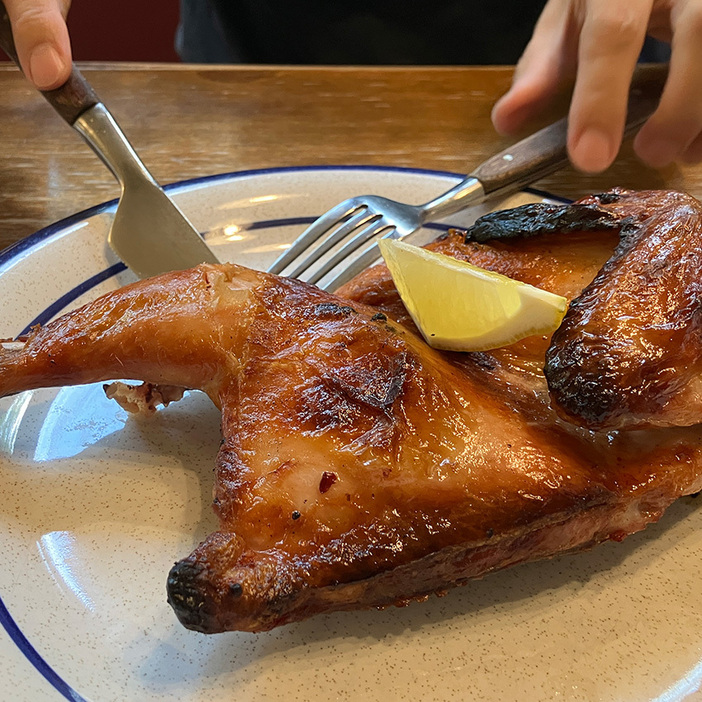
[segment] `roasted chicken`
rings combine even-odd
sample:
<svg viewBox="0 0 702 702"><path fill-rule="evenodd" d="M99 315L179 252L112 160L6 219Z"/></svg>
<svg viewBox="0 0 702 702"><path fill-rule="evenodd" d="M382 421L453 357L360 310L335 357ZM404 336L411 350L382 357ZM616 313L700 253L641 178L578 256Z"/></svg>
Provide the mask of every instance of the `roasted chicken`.
<svg viewBox="0 0 702 702"><path fill-rule="evenodd" d="M464 354L434 352L417 334L383 265L364 272L335 296L301 282L230 265L209 265L133 283L32 332L22 348L0 353L0 395L32 388L128 378L147 381L139 397L173 398L174 386L203 390L222 411L222 442L217 461L213 503L221 526L168 574L168 599L184 626L208 633L230 630L262 631L322 612L408 603L510 565L623 538L657 519L676 497L702 490L702 430L699 423L699 275L702 252L701 203L681 193L615 191L566 206L534 205L485 217L466 233L451 231L430 247L566 296L573 302L553 340L537 336L492 352ZM125 389L113 393L131 402Z"/></svg>

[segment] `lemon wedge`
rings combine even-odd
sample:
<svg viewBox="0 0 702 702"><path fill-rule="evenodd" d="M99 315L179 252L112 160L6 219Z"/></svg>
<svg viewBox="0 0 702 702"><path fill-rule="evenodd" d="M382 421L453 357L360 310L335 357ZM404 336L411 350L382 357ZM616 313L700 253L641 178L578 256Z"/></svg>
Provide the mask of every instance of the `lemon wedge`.
<svg viewBox="0 0 702 702"><path fill-rule="evenodd" d="M429 345L435 348L458 351L481 351L508 345L528 336L553 332L559 325L567 308L566 298L453 258L393 239L379 240L379 247L405 306Z"/></svg>

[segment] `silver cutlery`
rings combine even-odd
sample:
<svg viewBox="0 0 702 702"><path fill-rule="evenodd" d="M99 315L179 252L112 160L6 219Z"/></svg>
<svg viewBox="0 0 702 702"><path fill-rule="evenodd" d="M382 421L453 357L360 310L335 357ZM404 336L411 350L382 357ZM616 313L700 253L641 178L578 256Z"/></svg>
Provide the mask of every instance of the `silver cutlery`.
<svg viewBox="0 0 702 702"><path fill-rule="evenodd" d="M173 270L189 268L203 262L218 263L218 260L197 231L148 171L110 113L89 84L74 65L68 81L56 90L42 91L43 95L62 118L79 133L116 177L121 187L121 194L108 237L108 243L120 259L138 276L142 278ZM10 23L4 4L0 3L0 47L19 65Z"/></svg>

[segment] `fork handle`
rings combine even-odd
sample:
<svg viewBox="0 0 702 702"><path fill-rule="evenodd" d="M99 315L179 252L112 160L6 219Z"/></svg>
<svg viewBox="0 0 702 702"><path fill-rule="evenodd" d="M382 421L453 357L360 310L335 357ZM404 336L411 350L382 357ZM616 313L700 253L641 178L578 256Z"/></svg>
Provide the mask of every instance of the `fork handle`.
<svg viewBox="0 0 702 702"><path fill-rule="evenodd" d="M73 65L70 77L65 84L56 89L40 92L62 118L72 126L75 122L86 110L100 102L99 98L77 68ZM0 47L20 68L20 64L15 45L8 13L3 2L0 0Z"/></svg>
<svg viewBox="0 0 702 702"><path fill-rule="evenodd" d="M486 194L495 194L501 191L514 191L557 170L568 162L567 145L567 119L564 118L520 141L482 163L471 175L480 181ZM629 136L653 113L659 101L668 71L667 65L637 69L632 84L628 106L628 111L624 135Z"/></svg>

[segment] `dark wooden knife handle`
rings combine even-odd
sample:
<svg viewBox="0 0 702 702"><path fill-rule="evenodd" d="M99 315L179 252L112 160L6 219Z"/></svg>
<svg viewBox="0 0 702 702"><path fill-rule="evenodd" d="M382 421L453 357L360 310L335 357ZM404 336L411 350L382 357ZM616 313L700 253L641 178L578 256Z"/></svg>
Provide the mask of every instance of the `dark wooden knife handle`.
<svg viewBox="0 0 702 702"><path fill-rule="evenodd" d="M71 126L89 108L101 101L95 92L77 68L73 64L70 76L66 83L58 88L46 91L40 91L46 99L63 119ZM15 45L8 13L4 5L0 0L0 47L20 68L20 64Z"/></svg>
<svg viewBox="0 0 702 702"><path fill-rule="evenodd" d="M492 193L515 184L527 184L557 170L568 162L567 145L567 119L564 118L520 141L482 163L471 175L480 180L486 193ZM653 112L657 106L667 77L668 65L640 67L635 73L630 94L625 132L625 136L631 135Z"/></svg>

